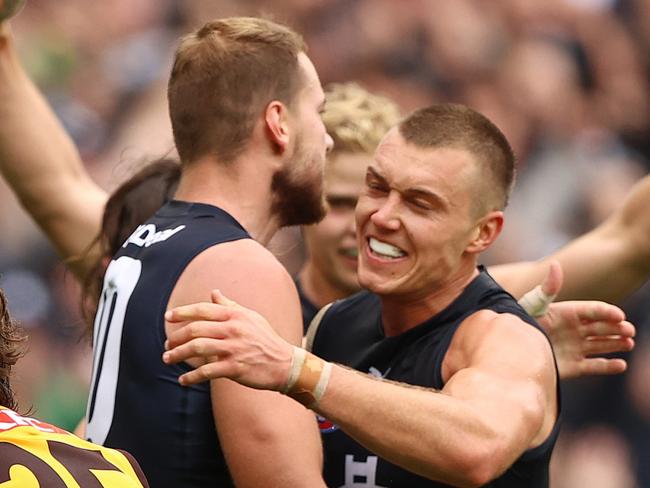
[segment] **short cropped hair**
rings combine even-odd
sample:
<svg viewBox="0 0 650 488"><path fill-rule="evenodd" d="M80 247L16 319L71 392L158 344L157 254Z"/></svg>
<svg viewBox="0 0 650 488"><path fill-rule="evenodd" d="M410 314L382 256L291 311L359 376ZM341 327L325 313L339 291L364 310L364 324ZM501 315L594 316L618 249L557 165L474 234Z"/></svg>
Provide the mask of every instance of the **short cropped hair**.
<svg viewBox="0 0 650 488"><path fill-rule="evenodd" d="M501 210L506 207L515 176L515 159L514 154L506 138L496 125L481 114L465 106L457 104L437 104L415 111L399 123L399 131L404 140L420 148L435 148L444 147L455 148L469 151L475 158L486 178L487 185L481 193L481 200L487 210Z"/></svg>
<svg viewBox="0 0 650 488"><path fill-rule="evenodd" d="M344 152L373 154L380 141L390 128L396 125L400 118L400 112L398 106L388 98L370 93L356 83L335 83L328 86L325 93L326 97L325 109L322 118L327 130L335 143L331 153L332 157Z"/></svg>
<svg viewBox="0 0 650 488"><path fill-rule="evenodd" d="M25 337L18 325L11 317L8 310L6 298L2 289L0 289L0 405L15 410L16 404L10 384L10 379L11 369L24 352L22 346Z"/></svg>
<svg viewBox="0 0 650 488"><path fill-rule="evenodd" d="M287 27L262 18L234 17L210 21L196 31L182 38L177 50L168 86L168 102L175 143L182 163L189 163L209 154L224 162L231 162L242 152L250 139L256 120L270 101L277 100L289 105L304 82L298 62L298 54L307 50L302 37Z"/></svg>

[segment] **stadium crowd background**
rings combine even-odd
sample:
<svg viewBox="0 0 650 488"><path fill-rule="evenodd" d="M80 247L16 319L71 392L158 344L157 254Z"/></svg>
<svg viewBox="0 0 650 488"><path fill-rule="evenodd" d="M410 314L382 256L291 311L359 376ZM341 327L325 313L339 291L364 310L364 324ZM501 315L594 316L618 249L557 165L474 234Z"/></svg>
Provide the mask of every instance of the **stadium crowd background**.
<svg viewBox="0 0 650 488"><path fill-rule="evenodd" d="M462 102L488 115L506 134L518 155L519 179L506 216L506 231L489 257L490 263L540 258L605 219L634 182L650 171L650 0L247 0L112 0L104 3L79 0L32 0L12 23L23 62L76 142L91 173L107 190L114 187L145 161L169 154L173 145L166 110L165 87L176 37L207 19L221 16L266 14L302 32L324 83L354 80L373 91L393 98L404 112L435 101ZM18 366L14 381L23 409L30 407L42 419L72 430L84 412L90 364L89 345L83 338L77 285L4 184L0 182L0 285L6 292L14 314L30 332L29 353ZM554 455L552 488L605 488L650 487L650 286L646 286L624 304L630 320L638 326L638 336L628 372L618 377L577 380L563 385L565 418L562 436ZM287 230L274 241L274 249L292 271L297 270L302 256L297 230Z"/></svg>

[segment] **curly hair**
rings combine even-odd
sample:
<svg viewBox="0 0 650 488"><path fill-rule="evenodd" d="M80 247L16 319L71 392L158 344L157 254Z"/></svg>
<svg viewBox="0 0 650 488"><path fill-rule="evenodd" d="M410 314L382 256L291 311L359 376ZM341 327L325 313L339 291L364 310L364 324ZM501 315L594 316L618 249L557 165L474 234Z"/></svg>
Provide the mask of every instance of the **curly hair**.
<svg viewBox="0 0 650 488"><path fill-rule="evenodd" d="M334 83L327 86L326 93L326 105L322 117L328 132L334 140L333 154L344 152L367 153L372 154L387 131L398 123L401 117L398 106L388 98L370 93L356 83Z"/></svg>
<svg viewBox="0 0 650 488"><path fill-rule="evenodd" d="M11 317L8 310L6 298L2 289L0 289L0 405L15 410L17 406L10 384L10 377L11 369L19 358L23 356L24 352L22 345L26 337L21 329L18 325Z"/></svg>

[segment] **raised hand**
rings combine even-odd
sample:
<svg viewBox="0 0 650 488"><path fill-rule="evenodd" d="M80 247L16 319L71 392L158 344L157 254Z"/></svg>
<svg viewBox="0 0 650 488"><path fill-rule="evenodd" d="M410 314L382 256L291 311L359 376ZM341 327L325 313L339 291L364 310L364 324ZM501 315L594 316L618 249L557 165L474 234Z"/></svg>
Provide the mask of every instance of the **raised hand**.
<svg viewBox="0 0 650 488"><path fill-rule="evenodd" d="M627 366L625 360L617 358L603 358L603 354L628 351L634 347L635 327L625 320L624 312L619 307L598 301L568 301L552 303L554 298L560 291L563 280L562 270L558 261L551 261L548 273L543 283L524 295L519 302L544 328L551 340L558 364L560 375L563 379L592 375L610 375L624 372Z"/></svg>
<svg viewBox="0 0 650 488"><path fill-rule="evenodd" d="M619 358L606 358L601 356L610 353L629 351L634 347L635 328L630 322L626 321L624 312L616 306L597 301L565 301L551 304L545 314L537 319L550 337L556 357L561 378L565 379L591 375L609 375L623 373L627 367L626 361Z"/></svg>

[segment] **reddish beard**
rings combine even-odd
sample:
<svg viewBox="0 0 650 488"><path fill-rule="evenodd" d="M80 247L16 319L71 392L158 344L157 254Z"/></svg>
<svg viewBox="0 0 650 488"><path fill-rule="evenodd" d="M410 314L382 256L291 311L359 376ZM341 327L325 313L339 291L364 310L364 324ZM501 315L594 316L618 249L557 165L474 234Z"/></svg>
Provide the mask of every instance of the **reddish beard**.
<svg viewBox="0 0 650 488"><path fill-rule="evenodd" d="M308 225L316 223L323 219L326 213L326 207L322 191L322 180L313 182L313 178L309 179L305 176L301 178L294 177L288 169L284 168L273 175L271 187L274 195L274 200L272 204L272 212L279 217L281 227L299 225Z"/></svg>

